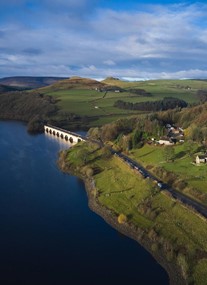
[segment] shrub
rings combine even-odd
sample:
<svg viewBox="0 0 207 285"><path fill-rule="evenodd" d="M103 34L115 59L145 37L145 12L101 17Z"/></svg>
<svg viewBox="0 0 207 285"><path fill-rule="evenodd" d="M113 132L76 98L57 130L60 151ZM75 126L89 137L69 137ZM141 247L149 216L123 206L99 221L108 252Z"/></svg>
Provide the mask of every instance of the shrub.
<svg viewBox="0 0 207 285"><path fill-rule="evenodd" d="M182 254L178 254L177 258L177 262L180 267L181 267L181 271L184 278L187 279L188 275L188 269L189 271L187 260L186 262L186 257Z"/></svg>
<svg viewBox="0 0 207 285"><path fill-rule="evenodd" d="M159 248L157 243L153 243L151 247L151 249L153 252L157 252Z"/></svg>
<svg viewBox="0 0 207 285"><path fill-rule="evenodd" d="M119 213L118 219L118 223L121 224L125 223L127 220L127 219L126 215L125 215L121 213L120 215Z"/></svg>
<svg viewBox="0 0 207 285"><path fill-rule="evenodd" d="M93 169L89 167L86 169L86 176L88 177L92 177L93 175Z"/></svg>

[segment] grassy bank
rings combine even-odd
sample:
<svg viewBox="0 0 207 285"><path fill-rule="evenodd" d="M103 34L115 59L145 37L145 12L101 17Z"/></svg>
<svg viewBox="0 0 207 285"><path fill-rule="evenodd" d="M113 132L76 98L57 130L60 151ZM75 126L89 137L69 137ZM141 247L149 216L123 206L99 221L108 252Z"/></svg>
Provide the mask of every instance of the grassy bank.
<svg viewBox="0 0 207 285"><path fill-rule="evenodd" d="M164 267L169 269L168 272L171 278L171 284L189 284L204 285L207 272L205 265L207 261L207 225L206 220L170 197L165 192L161 192L148 180L143 179L118 158L110 155L107 148L99 149L97 145L82 143L65 152L60 153L60 168L67 172L71 171L77 175L94 181L90 191L90 198L96 200L99 205L110 211L110 214L120 226L128 225L128 234L130 237L130 229L135 230L135 238L141 242L148 240L148 248L154 256L158 256L162 255L163 259L161 263ZM172 281L176 274L179 276L178 281Z"/></svg>

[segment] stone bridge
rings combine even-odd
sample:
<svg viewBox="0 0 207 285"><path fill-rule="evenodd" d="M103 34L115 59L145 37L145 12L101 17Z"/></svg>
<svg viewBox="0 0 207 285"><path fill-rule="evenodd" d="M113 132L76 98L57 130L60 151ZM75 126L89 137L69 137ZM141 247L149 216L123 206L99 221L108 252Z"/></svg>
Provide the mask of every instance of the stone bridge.
<svg viewBox="0 0 207 285"><path fill-rule="evenodd" d="M49 125L45 125L44 128L45 133L47 133L55 136L69 142L69 143L74 144L75 144L81 141L86 141L86 139L85 137L73 132L68 131L54 126L47 124Z"/></svg>

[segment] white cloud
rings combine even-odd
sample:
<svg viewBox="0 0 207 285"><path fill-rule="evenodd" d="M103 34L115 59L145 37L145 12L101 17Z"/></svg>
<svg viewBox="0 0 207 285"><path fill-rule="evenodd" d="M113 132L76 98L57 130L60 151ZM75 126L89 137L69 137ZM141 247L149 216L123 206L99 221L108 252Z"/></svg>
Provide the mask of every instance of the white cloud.
<svg viewBox="0 0 207 285"><path fill-rule="evenodd" d="M54 0L44 0L39 2L42 6L42 11L31 11L29 23L22 18L14 18L14 22L0 21L0 31L2 35L0 45L1 56L0 61L0 76L11 75L38 75L61 75L70 76L75 72L71 66L75 66L75 70L78 75L102 77L110 76L136 78L160 78L198 77L207 77L205 69L207 65L207 25L204 20L207 16L207 5L190 5L152 6L145 11L120 11L101 9L97 10L93 4L99 1L82 0L78 1ZM7 3L16 2L15 0L11 0Z"/></svg>
<svg viewBox="0 0 207 285"><path fill-rule="evenodd" d="M117 64L112 60L108 59L110 60L107 60L103 61L104 64L109 66L113 66Z"/></svg>

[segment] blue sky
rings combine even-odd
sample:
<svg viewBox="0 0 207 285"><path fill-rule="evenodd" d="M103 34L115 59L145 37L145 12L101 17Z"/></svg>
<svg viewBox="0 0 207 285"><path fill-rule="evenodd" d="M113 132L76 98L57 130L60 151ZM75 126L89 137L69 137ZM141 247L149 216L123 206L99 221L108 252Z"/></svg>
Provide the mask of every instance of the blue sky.
<svg viewBox="0 0 207 285"><path fill-rule="evenodd" d="M100 79L110 76L128 79L186 78L207 78L207 4L204 0L199 2L191 1L146 1L90 0L0 0L0 77L23 75L32 76L64 76L69 77L75 75Z"/></svg>

